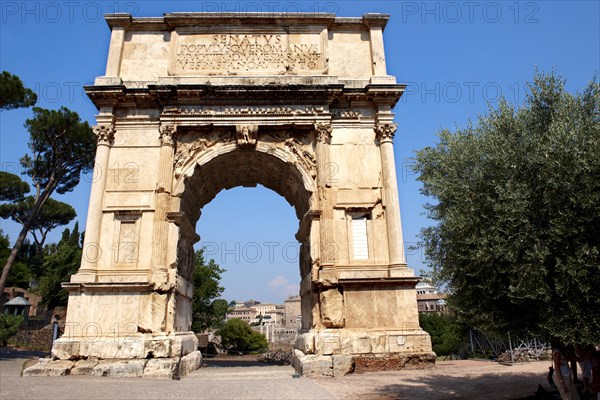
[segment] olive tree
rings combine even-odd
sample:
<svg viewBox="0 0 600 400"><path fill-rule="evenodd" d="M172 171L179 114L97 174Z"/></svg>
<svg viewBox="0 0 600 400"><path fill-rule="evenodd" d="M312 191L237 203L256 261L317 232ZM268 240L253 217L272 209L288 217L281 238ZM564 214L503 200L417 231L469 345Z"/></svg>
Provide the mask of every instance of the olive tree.
<svg viewBox="0 0 600 400"><path fill-rule="evenodd" d="M565 81L554 73L537 73L529 87L525 103L518 107L504 100L466 128L440 131L437 145L417 151L414 168L423 184L422 193L434 199L426 208L435 225L424 229L421 234L427 260L439 282L446 284L450 294L449 303L460 317L476 328L491 332L511 332L555 338L571 343L597 343L600 339L600 166L600 137L599 86L594 79L581 93L571 94L565 90Z"/></svg>

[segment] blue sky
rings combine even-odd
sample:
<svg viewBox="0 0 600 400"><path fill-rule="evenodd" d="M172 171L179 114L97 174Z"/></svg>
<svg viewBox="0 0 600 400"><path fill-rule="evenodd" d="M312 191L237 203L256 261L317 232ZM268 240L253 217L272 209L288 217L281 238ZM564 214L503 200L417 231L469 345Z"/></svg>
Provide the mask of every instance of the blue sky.
<svg viewBox="0 0 600 400"><path fill-rule="evenodd" d="M546 72L554 68L567 79L567 88L571 91L581 90L600 68L600 2L594 1L377 1L303 2L269 1L236 2L210 1L96 1L0 1L0 69L16 74L39 95L38 106L48 108L68 107L93 124L96 110L81 89L104 73L110 32L102 17L103 13L130 12L137 16L157 16L173 11L334 12L341 16L360 16L368 11L392 14L384 35L388 73L409 86L395 110L398 129L395 140L396 159L405 242L416 242L419 230L430 224L423 214L422 204L428 200L419 194L419 184L410 170L410 159L416 150L434 144L438 129L462 126L496 104L501 93L513 102L523 103L527 80L531 80L536 67ZM223 277L227 300L253 298L267 302L282 302L288 294L296 292L299 279L295 239L297 222L293 208L281 197L270 190L259 187L234 189L222 192L204 208L197 229L210 256L227 269ZM32 115L30 109L0 112L0 169L18 173L18 159L27 152L27 133L22 124ZM85 224L90 186L89 176L70 194L53 197L74 205L80 224ZM426 268L421 251L407 256L409 265L417 271ZM16 224L1 219L0 228L14 240L20 228ZM58 240L61 228L50 234L50 241Z"/></svg>

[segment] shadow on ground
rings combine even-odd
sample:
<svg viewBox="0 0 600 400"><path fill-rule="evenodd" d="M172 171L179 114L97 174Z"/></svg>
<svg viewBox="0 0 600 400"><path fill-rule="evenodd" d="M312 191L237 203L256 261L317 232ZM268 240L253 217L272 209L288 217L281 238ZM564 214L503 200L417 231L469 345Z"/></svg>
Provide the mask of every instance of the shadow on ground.
<svg viewBox="0 0 600 400"><path fill-rule="evenodd" d="M202 367L265 367L270 365L256 361L244 360L216 360L206 359L202 361Z"/></svg>
<svg viewBox="0 0 600 400"><path fill-rule="evenodd" d="M23 359L43 357L49 357L49 353L47 352L36 351L22 350L9 347L0 347L0 359L6 359L4 360L15 359Z"/></svg>
<svg viewBox="0 0 600 400"><path fill-rule="evenodd" d="M535 394L539 384L544 380L543 374L529 373L514 374L496 373L489 373L476 376L468 376L461 377L440 374L428 376L410 377L404 377L402 384L390 384L378 387L373 393L373 398L391 400L420 399L429 399L433 400L442 399L483 399L487 400L498 399L525 400L536 399Z"/></svg>
<svg viewBox="0 0 600 400"><path fill-rule="evenodd" d="M223 356L211 358L212 357L203 357L202 362L202 367L225 367L223 368L232 367L266 367L274 365L264 362L259 362L257 356L247 355L240 356Z"/></svg>

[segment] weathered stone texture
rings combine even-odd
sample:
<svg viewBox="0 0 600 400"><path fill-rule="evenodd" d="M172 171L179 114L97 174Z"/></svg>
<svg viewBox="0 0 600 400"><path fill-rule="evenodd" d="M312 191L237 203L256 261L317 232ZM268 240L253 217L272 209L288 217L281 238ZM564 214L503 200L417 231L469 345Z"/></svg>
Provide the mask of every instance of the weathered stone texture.
<svg viewBox="0 0 600 400"><path fill-rule="evenodd" d="M353 373L355 368L354 361L354 356L346 354L344 355L332 355L333 367L333 376L338 377L343 376L350 373Z"/></svg>
<svg viewBox="0 0 600 400"><path fill-rule="evenodd" d="M100 360L97 365L93 367L91 375L97 376L124 377L142 377L147 360Z"/></svg>
<svg viewBox="0 0 600 400"><path fill-rule="evenodd" d="M392 370L415 369L425 369L432 368L435 363L435 353L414 353L410 354L398 354L376 355L363 355L354 357L354 372L359 373L381 371Z"/></svg>
<svg viewBox="0 0 600 400"><path fill-rule="evenodd" d="M77 361L65 360L53 360L49 358L41 359L38 363L27 368L23 372L23 376L53 376L76 375L90 375L106 377L135 377L172 378L188 374L200 367L202 357L200 351L194 351L182 357L170 358L132 359L123 360L115 359L104 360L95 358L82 359Z"/></svg>
<svg viewBox="0 0 600 400"><path fill-rule="evenodd" d="M185 375L199 368L200 368L202 357L200 351L194 351L182 357L180 362L179 369L179 375Z"/></svg>
<svg viewBox="0 0 600 400"><path fill-rule="evenodd" d="M63 286L70 292L65 334L53 346L52 355L62 360L98 358L98 364L78 361L72 372L114 376L177 376L199 367L198 341L191 331L194 244L200 239L195 230L202 208L223 190L239 186L251 187L260 184L282 195L294 208L300 224L296 237L302 248L300 257L302 330L296 345L303 355L297 358L298 370L307 375L339 376L352 371L357 356L424 353L432 350L427 334L419 329L415 287L418 280L405 262L393 143L396 127L392 110L406 89L386 72L383 34L389 15L366 14L361 18L338 18L331 14L262 14L176 13L157 18L135 18L126 14L106 15L111 32L106 72L85 90L99 111L94 131L98 138L95 179L91 191L81 269ZM403 362L380 359L369 364L395 368ZM53 373L68 373L69 368L55 364Z"/></svg>
<svg viewBox="0 0 600 400"><path fill-rule="evenodd" d="M99 363L101 361L95 358L89 358L91 359L77 361L72 368L69 373L71 375L91 375L94 373L94 369Z"/></svg>
<svg viewBox="0 0 600 400"><path fill-rule="evenodd" d="M344 314L344 303L343 296L336 287L324 291L320 293L320 300L322 315L322 323L325 328L343 328L345 323Z"/></svg>
<svg viewBox="0 0 600 400"><path fill-rule="evenodd" d="M178 368L179 360L171 358L159 358L155 359L149 359L144 369L143 373L143 377L172 378L176 372Z"/></svg>
<svg viewBox="0 0 600 400"><path fill-rule="evenodd" d="M23 376L64 376L69 374L75 363L72 361L64 360L56 361L52 361L49 359L40 359L40 362L27 368L23 372Z"/></svg>
<svg viewBox="0 0 600 400"><path fill-rule="evenodd" d="M332 357L330 356L307 355L299 358L299 370L301 375L309 377L329 377L333 376L333 364Z"/></svg>

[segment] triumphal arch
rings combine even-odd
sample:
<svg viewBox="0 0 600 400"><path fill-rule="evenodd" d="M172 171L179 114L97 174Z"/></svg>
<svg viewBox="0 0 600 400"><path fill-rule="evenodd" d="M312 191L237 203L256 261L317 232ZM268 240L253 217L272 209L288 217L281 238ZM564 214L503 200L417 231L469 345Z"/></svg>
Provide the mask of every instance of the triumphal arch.
<svg viewBox="0 0 600 400"><path fill-rule="evenodd" d="M85 90L99 111L95 130L98 142L81 268L64 287L70 292L65 334L53 345L54 363L72 363L70 372L112 375L172 375L198 368L197 340L191 330L193 246L200 238L194 231L203 207L223 189L261 184L280 194L294 207L299 223L296 238L301 245L299 270L301 281L302 326L296 345L294 365L304 375L341 375L348 372L426 366L433 361L429 336L419 328L415 288L418 280L405 262L393 143L396 127L392 110L406 88L386 73L383 37L388 15L369 14L356 18L340 18L330 14L264 14L174 13L155 18L134 18L126 13L106 16L111 33L106 73ZM252 213L253 204L244 205Z"/></svg>

